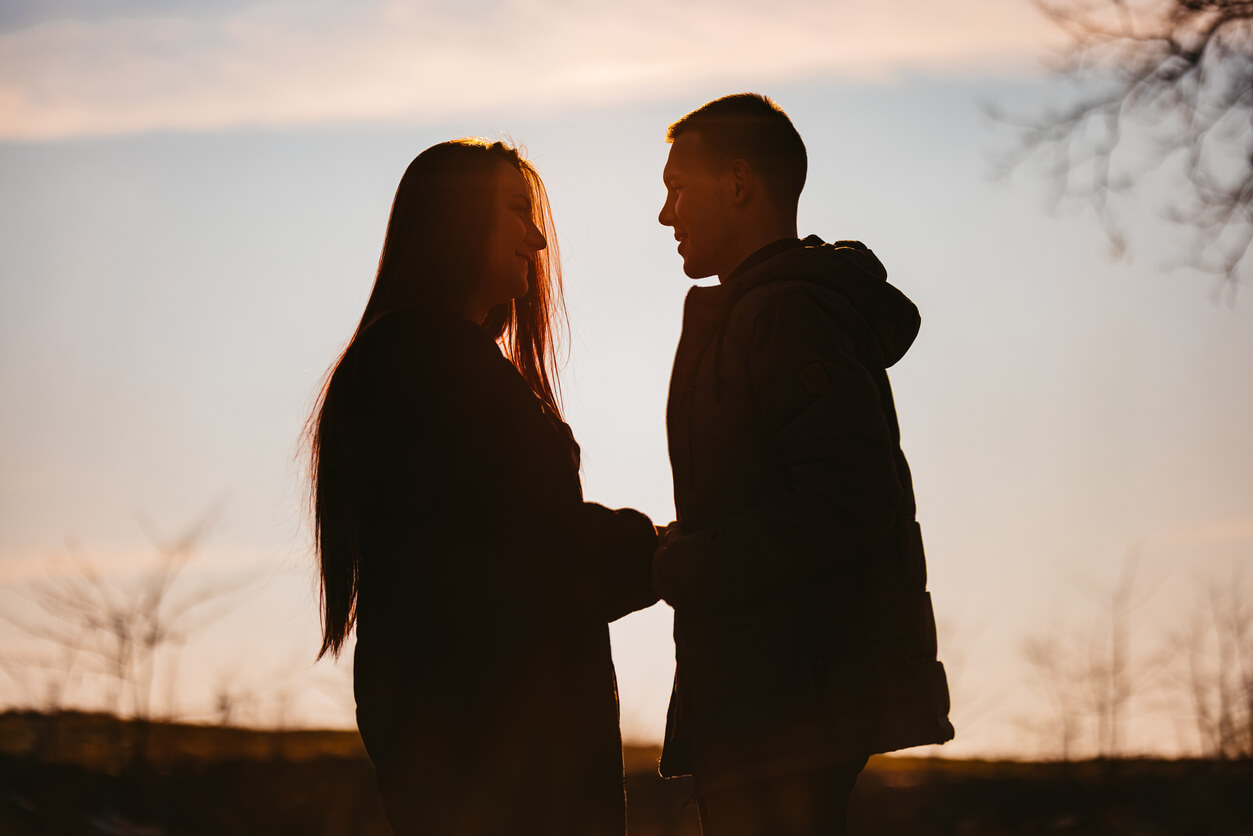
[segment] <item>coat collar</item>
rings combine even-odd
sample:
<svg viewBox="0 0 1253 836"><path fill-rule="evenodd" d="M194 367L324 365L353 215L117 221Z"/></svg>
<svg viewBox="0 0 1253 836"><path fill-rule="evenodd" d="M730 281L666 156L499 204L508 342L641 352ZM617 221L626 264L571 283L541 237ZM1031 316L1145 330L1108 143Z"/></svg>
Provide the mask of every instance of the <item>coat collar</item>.
<svg viewBox="0 0 1253 836"><path fill-rule="evenodd" d="M749 256L721 283L727 285L734 283L738 278L751 271L757 266L787 251L805 244L800 238L783 238L775 241L760 248Z"/></svg>

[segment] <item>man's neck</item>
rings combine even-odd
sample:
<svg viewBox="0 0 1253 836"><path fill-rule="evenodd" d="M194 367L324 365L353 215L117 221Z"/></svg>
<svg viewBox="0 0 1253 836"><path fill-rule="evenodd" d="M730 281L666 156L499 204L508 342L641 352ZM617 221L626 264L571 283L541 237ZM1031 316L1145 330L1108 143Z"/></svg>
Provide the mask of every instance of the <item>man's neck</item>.
<svg viewBox="0 0 1253 836"><path fill-rule="evenodd" d="M780 224L754 230L753 234L741 236L739 240L743 242L741 246L737 247L737 256L734 260L728 259L729 267L718 273L719 283L725 283L740 270L742 265L763 249L777 242L786 240L790 241L798 239L796 223Z"/></svg>
<svg viewBox="0 0 1253 836"><path fill-rule="evenodd" d="M717 274L720 282L726 282L736 271L744 261L763 248L777 241L798 238L795 218L783 219L772 218L768 221L762 222L759 217L757 222L744 229L739 230L734 239L737 243L735 257L727 259L727 266Z"/></svg>

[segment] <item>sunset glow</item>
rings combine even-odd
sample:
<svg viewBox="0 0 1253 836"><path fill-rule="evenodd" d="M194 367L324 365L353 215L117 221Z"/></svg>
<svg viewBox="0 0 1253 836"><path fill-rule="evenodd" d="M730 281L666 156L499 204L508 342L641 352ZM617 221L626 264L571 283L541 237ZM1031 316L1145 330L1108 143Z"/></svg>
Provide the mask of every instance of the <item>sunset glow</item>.
<svg viewBox="0 0 1253 836"><path fill-rule="evenodd" d="M861 81L928 72L1035 71L1043 51L1058 40L1028 5L979 0L939 4L922 1L851 5L800 0L771 4L702 2L675 4L656 0L627 4L569 4L551 0L475 3L471 12L450 3L417 6L395 1L346 6L285 2L228 5L191 14L125 14L91 20L57 15L44 20L32 9L28 25L0 32L0 138L34 140L166 130L202 131L242 126L314 125L341 122L431 122L492 109L503 112L646 100L683 94L712 82L728 86L769 85L818 78Z"/></svg>
<svg viewBox="0 0 1253 836"><path fill-rule="evenodd" d="M23 0L0 14L0 612L30 618L30 582L77 572L66 556L80 553L100 575L124 583L148 565L154 546L220 507L183 579L191 586L254 578L236 609L158 664L156 699L172 716L213 719L215 691L262 693L238 722L353 727L352 689L345 665L314 664L320 626L299 435L325 373L352 333L370 289L396 184L414 154L452 136L510 136L523 145L545 179L560 243L572 333L562 382L566 415L582 448L586 499L641 510L662 526L674 516L664 422L667 388L687 288L671 232L659 225L667 124L708 99L745 89L769 94L789 113L809 148L809 176L800 204L801 234L865 240L923 314L918 343L890 373L914 482L958 737L936 755L1037 757L1057 754L1051 703L1023 649L1040 635L1064 638L1073 660L1108 630L1110 591L1134 555L1137 591L1132 650L1137 665L1186 662L1177 641L1204 613L1207 589L1253 590L1253 305L1209 276L1172 269L1192 241L1147 205L1119 205L1139 244L1118 261L1087 203L1049 209L1054 182L1039 164L995 179L993 159L1014 137L985 113L989 105L1032 112L1059 95L1042 61L1063 38L1026 0L854 3L813 0L699 2L573 3L556 0L350 4L287 0L109 4ZM670 610L663 603L612 625L625 737L659 742L674 668ZM1128 714L1127 752L1196 753L1200 742L1186 694L1160 686L1137 693ZM47 671L17 664L50 651L0 617L0 640L11 655L0 676L0 708L45 700ZM100 681L79 680L72 702L100 705L108 689ZM1168 205L1168 183L1147 179L1148 195ZM1156 667L1154 682L1180 681L1175 668Z"/></svg>

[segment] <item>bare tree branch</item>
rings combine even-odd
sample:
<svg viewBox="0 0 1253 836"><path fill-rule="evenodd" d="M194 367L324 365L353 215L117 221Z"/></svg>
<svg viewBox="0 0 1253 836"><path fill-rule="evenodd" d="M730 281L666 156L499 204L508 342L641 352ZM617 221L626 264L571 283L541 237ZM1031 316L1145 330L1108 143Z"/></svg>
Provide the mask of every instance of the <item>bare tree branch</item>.
<svg viewBox="0 0 1253 836"><path fill-rule="evenodd" d="M1001 155L997 166L1002 175L1040 156L1053 186L1052 202L1074 197L1090 201L1118 256L1128 249L1120 202L1134 200L1150 172L1175 179L1169 204L1159 207L1163 217L1192 231L1191 249L1178 262L1222 277L1230 290L1253 270L1250 248L1253 243L1253 3L1249 0L1033 0L1036 6L1072 39L1054 70L1080 84L1084 92L1068 106L1022 119L1002 118L1018 132L1018 144Z"/></svg>

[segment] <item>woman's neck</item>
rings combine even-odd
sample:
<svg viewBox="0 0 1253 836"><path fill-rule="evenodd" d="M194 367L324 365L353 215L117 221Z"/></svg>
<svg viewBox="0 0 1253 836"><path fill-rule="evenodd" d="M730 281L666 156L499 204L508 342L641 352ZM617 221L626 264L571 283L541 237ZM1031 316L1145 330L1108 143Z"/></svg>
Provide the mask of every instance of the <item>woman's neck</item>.
<svg viewBox="0 0 1253 836"><path fill-rule="evenodd" d="M470 299L464 304L459 312L462 317L481 327L485 322L490 309L484 306L476 300Z"/></svg>

